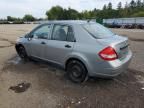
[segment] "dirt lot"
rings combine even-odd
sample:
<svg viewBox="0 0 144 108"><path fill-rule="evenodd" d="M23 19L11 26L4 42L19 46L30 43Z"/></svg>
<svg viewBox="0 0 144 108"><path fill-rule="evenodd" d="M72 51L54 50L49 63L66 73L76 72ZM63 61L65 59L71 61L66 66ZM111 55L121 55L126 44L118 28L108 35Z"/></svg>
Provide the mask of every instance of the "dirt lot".
<svg viewBox="0 0 144 108"><path fill-rule="evenodd" d="M144 46L144 30L133 30L113 29L114 32L129 37L130 39L131 48L134 54L133 59L128 69L119 76L111 80L100 79L96 78L94 79L90 79L86 83L80 84L75 84L70 82L65 76L65 72L62 70L50 64L32 61L25 62L20 59L17 55L14 48L14 44L17 37L23 35L37 25L0 25L0 108L143 108L144 106ZM16 93L8 88L12 87L10 86L14 86L22 82L26 82L30 83L30 88L26 91L22 93Z"/></svg>

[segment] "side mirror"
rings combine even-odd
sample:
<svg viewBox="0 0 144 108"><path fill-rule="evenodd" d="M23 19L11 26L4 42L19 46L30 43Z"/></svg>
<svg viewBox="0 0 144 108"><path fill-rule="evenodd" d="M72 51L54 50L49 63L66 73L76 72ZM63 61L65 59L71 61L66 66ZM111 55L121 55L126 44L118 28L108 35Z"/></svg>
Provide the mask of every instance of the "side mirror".
<svg viewBox="0 0 144 108"><path fill-rule="evenodd" d="M33 35L32 34L28 34L27 37L28 41L31 41L33 37Z"/></svg>
<svg viewBox="0 0 144 108"><path fill-rule="evenodd" d="M28 32L25 36L25 38L28 38L29 37L29 33Z"/></svg>

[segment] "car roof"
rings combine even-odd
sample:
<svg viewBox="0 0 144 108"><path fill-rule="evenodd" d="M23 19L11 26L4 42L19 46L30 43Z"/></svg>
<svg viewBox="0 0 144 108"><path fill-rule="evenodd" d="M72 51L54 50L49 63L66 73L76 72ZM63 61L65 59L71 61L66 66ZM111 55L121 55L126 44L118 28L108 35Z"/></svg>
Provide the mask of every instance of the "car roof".
<svg viewBox="0 0 144 108"><path fill-rule="evenodd" d="M89 23L89 21L83 20L56 20L52 21L48 21L41 24L66 24L75 25L79 25Z"/></svg>

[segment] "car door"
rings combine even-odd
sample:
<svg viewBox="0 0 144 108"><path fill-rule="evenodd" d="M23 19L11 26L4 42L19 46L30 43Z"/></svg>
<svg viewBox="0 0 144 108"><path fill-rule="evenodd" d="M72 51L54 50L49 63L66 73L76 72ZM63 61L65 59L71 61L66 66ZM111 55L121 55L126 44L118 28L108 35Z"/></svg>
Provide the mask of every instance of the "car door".
<svg viewBox="0 0 144 108"><path fill-rule="evenodd" d="M73 30L71 26L65 25L56 24L54 25L53 26L52 34L51 36L51 40L49 40L46 46L45 54L46 54L45 56L47 60L57 63L62 65L63 62L66 56L67 58L68 54L72 52L74 43L75 41Z"/></svg>
<svg viewBox="0 0 144 108"><path fill-rule="evenodd" d="M32 37L33 37L29 42L30 51L30 55L41 59L44 59L44 53L46 45L47 42L51 31L51 24L45 24L47 25L43 25L39 27L31 33Z"/></svg>

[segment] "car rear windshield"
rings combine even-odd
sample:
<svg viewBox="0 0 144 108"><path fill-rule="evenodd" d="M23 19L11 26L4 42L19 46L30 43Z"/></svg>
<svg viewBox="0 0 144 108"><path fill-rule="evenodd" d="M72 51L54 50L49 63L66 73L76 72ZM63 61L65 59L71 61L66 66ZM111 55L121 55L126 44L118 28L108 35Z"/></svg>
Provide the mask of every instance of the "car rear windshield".
<svg viewBox="0 0 144 108"><path fill-rule="evenodd" d="M97 23L86 23L88 24L84 24L82 25L85 30L95 38L106 38L110 37L114 35L114 33L105 27Z"/></svg>

